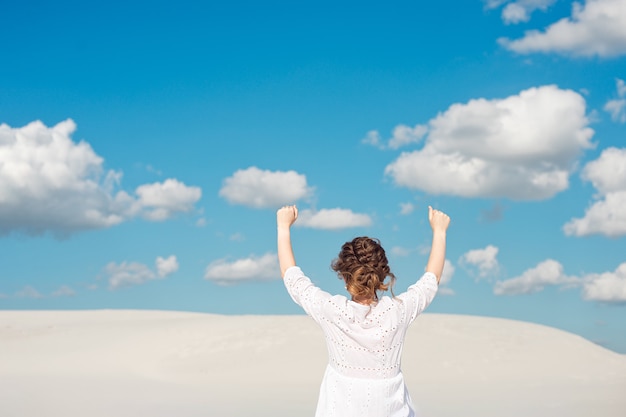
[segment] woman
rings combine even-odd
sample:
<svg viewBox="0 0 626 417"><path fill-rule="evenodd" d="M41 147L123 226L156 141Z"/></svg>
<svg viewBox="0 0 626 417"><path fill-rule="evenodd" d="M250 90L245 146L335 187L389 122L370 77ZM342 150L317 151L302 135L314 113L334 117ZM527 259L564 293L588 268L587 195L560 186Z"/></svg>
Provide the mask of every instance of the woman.
<svg viewBox="0 0 626 417"><path fill-rule="evenodd" d="M291 244L290 229L297 218L298 212L296 206L285 206L277 211L277 233L278 255L281 273L286 287L293 300L305 310L322 328L326 338L329 360L320 389L316 417L412 417L415 412L400 369L403 342L409 324L430 304L436 293L445 262L446 232L451 219L444 213L429 207L429 219L433 234L431 250L425 274L405 292L397 296L379 296L379 292L390 288L395 279L389 268L385 252L378 240L365 237L358 237L344 244L338 257L331 266L344 281L352 299L340 295L332 295L315 286L296 264ZM391 281L385 283L387 276Z"/></svg>

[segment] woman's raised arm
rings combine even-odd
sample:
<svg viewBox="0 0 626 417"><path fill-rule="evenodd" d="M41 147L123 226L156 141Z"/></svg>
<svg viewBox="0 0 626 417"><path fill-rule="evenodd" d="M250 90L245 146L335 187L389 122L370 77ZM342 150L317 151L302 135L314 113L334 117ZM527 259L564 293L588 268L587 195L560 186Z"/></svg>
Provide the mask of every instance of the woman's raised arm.
<svg viewBox="0 0 626 417"><path fill-rule="evenodd" d="M438 284L440 281L445 261L446 245L446 232L450 222L449 216L444 213L429 206L429 220L433 233L431 251L426 268L426 272L432 272L436 276Z"/></svg>
<svg viewBox="0 0 626 417"><path fill-rule="evenodd" d="M284 206L277 211L277 248L281 277L284 277L285 272L288 268L296 265L291 242L290 229L293 224L296 220L298 215L298 211L296 205Z"/></svg>

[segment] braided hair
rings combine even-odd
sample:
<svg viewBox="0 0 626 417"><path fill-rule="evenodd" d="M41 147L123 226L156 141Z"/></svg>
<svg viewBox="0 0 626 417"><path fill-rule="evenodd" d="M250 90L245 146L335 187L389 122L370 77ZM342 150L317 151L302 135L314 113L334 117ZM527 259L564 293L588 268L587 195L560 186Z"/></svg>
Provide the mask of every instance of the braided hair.
<svg viewBox="0 0 626 417"><path fill-rule="evenodd" d="M344 243L338 256L331 264L331 268L337 273L339 278L345 280L346 288L355 301L373 302L378 300L378 291L385 291L391 288L396 279L389 266L386 254L378 239L366 237L357 237L351 241ZM387 276L391 277L389 283L384 282Z"/></svg>

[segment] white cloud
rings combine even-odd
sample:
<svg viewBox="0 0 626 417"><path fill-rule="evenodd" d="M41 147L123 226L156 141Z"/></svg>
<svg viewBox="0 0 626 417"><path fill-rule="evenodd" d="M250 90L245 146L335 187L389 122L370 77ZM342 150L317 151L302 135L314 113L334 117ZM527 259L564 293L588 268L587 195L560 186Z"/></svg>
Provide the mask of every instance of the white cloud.
<svg viewBox="0 0 626 417"><path fill-rule="evenodd" d="M106 265L105 270L109 277L108 280L110 289L115 289L126 286L143 284L148 281L157 278L155 274L149 267L144 264L133 262L131 263L123 262L119 264L112 262Z"/></svg>
<svg viewBox="0 0 626 417"><path fill-rule="evenodd" d="M583 150L594 146L590 141L594 133L585 114L586 102L580 94L570 90L562 90L555 86L545 86L529 89L504 99L474 99L465 104L455 104L429 122L430 132L423 149L411 152L406 152L386 167L385 173L393 178L397 185L425 191L432 194L445 194L469 197L504 197L516 200L539 200L549 198L569 187L569 176Z"/></svg>
<svg viewBox="0 0 626 417"><path fill-rule="evenodd" d="M516 24L522 22L526 22L530 20L530 15L536 10L546 11L556 0L519 0L515 1L505 0L486 0L485 5L486 9L492 9L500 7L503 3L509 3L502 9L502 19L507 24Z"/></svg>
<svg viewBox="0 0 626 417"><path fill-rule="evenodd" d="M409 202L407 203L400 203L400 207L401 209L400 214L405 215L411 214L415 209L415 205Z"/></svg>
<svg viewBox="0 0 626 417"><path fill-rule="evenodd" d="M416 125L412 127L400 124L395 127L392 134L392 137L388 139L386 146L378 131L375 130L369 131L364 139L362 139L362 143L374 146L383 149L389 148L394 150L407 145L420 142L428 131L428 127L424 125Z"/></svg>
<svg viewBox="0 0 626 417"><path fill-rule="evenodd" d="M108 275L109 289L116 289L127 286L144 284L149 281L164 278L172 273L177 271L179 266L175 255L173 255L167 258L157 257L155 263L156 272L151 269L146 265L138 262L123 262L119 264L112 262L105 267L105 273Z"/></svg>
<svg viewBox="0 0 626 417"><path fill-rule="evenodd" d="M602 152L599 158L586 164L582 171L581 176L585 181L591 182L594 187L603 195L614 192L626 191L626 148L619 148L609 147Z"/></svg>
<svg viewBox="0 0 626 417"><path fill-rule="evenodd" d="M52 292L51 296L54 297L76 296L76 292L71 288L69 286L63 285L56 290Z"/></svg>
<svg viewBox="0 0 626 417"><path fill-rule="evenodd" d="M578 56L596 56L606 57L622 55L626 53L626 2L622 0L587 0L585 4L573 3L572 14L571 18L564 18L549 26L542 32L535 30L527 31L523 38L515 40L504 38L498 40L500 44L509 49L522 54L537 52L549 53L553 52Z"/></svg>
<svg viewBox="0 0 626 417"><path fill-rule="evenodd" d="M502 18L505 23L510 24L514 24L522 22L527 22L530 18L530 14L528 9L524 8L519 2L514 2L509 4L503 9L502 14Z"/></svg>
<svg viewBox="0 0 626 417"><path fill-rule="evenodd" d="M293 171L276 171L262 170L254 166L243 170L238 170L232 176L225 179L218 194L233 204L239 204L250 207L259 208L272 208L295 202L310 195L313 189L307 185L306 176Z"/></svg>
<svg viewBox="0 0 626 417"><path fill-rule="evenodd" d="M626 97L626 84L623 80L619 79L616 79L616 85L617 93L619 97Z"/></svg>
<svg viewBox="0 0 626 417"><path fill-rule="evenodd" d="M619 149L611 147L604 150L599 158L586 164L581 174L583 180L591 182L598 191L596 199L586 211L584 217L571 219L563 228L566 235L583 236L594 234L600 234L612 237L626 235L626 192L626 148Z"/></svg>
<svg viewBox="0 0 626 417"><path fill-rule="evenodd" d="M260 257L252 256L230 262L224 258L213 262L207 266L204 278L220 285L229 285L247 281L264 281L280 279L280 272L276 253L268 253Z"/></svg>
<svg viewBox="0 0 626 417"><path fill-rule="evenodd" d="M379 132L376 130L372 130L367 132L366 137L361 140L362 143L365 144L377 147L381 149L385 149L385 146Z"/></svg>
<svg viewBox="0 0 626 417"><path fill-rule="evenodd" d="M544 287L549 285L554 286L570 287L580 285L580 279L575 277L570 277L564 274L562 265L558 262L552 259L548 259L538 264L536 267L527 270L518 277L507 280L495 282L494 290L494 294L499 295L507 295L526 294L538 292L544 289Z"/></svg>
<svg viewBox="0 0 626 417"><path fill-rule="evenodd" d="M626 303L626 263L622 263L614 272L607 272L600 274L590 274L583 277L583 299L611 303Z"/></svg>
<svg viewBox="0 0 626 417"><path fill-rule="evenodd" d="M622 79L617 79L616 83L617 85L617 92L618 98L613 100L609 100L604 106L604 110L611 114L611 120L622 123L626 123L626 84Z"/></svg>
<svg viewBox="0 0 626 417"><path fill-rule="evenodd" d="M595 234L599 234L611 237L616 237L626 235L626 210L623 209L626 207L626 191L608 193L604 198L594 203L586 210L583 218L574 218L564 225L563 229L566 235L581 236L585 236Z"/></svg>
<svg viewBox="0 0 626 417"><path fill-rule="evenodd" d="M44 297L44 295L42 294L32 286L28 285L23 288L23 289L18 291L15 295L20 298L24 298L39 299Z"/></svg>
<svg viewBox="0 0 626 417"><path fill-rule="evenodd" d="M604 110L610 113L613 121L622 123L626 123L626 99L616 99L614 100L610 100L604 105Z"/></svg>
<svg viewBox="0 0 626 417"><path fill-rule="evenodd" d="M307 209L299 211L298 219L295 225L317 229L334 230L356 227L367 227L372 224L372 220L369 215L365 214L355 213L348 209L336 208L331 209L322 209L318 211L314 211Z"/></svg>
<svg viewBox="0 0 626 417"><path fill-rule="evenodd" d="M477 267L478 271L478 277L483 278L495 275L499 272L499 264L497 260L498 248L492 245L488 245L483 249L479 249L471 250L462 255L459 261L463 266Z"/></svg>
<svg viewBox="0 0 626 417"><path fill-rule="evenodd" d="M174 179L168 179L162 183L156 183L143 185L138 187L135 192L139 197L136 203L143 208L143 216L149 220L160 221L168 219L174 214L178 212L188 212L192 210L195 203L201 198L201 190L197 187L189 187Z"/></svg>
<svg viewBox="0 0 626 417"><path fill-rule="evenodd" d="M493 9L498 7L510 0L484 0L486 9Z"/></svg>
<svg viewBox="0 0 626 417"><path fill-rule="evenodd" d="M179 270L179 266L176 255L172 255L167 258L157 257L156 262L157 273L159 277L165 277Z"/></svg>
<svg viewBox="0 0 626 417"><path fill-rule="evenodd" d="M200 197L201 191L196 187L188 187L174 179L138 188L136 197L118 189L122 174L112 170L105 172L103 168L104 159L94 152L90 145L83 141L76 143L70 138L76 129L75 123L69 119L49 128L38 120L20 128L12 128L5 124L0 124L0 234L19 232L35 235L49 232L63 237L77 231L109 227L138 216L162 220L180 211L188 211Z"/></svg>
<svg viewBox="0 0 626 417"><path fill-rule="evenodd" d="M397 149L400 147L404 146L421 141L428 131L428 127L424 125L417 125L413 127L408 126L404 125L399 125L394 128L392 138L389 139L388 146L392 149Z"/></svg>
<svg viewBox="0 0 626 417"><path fill-rule="evenodd" d="M20 298L40 299L50 297L60 297L73 296L76 294L74 290L68 286L63 285L48 295L44 294L40 292L32 286L28 285L15 293L15 297ZM9 296L0 293L0 298L9 298Z"/></svg>
<svg viewBox="0 0 626 417"><path fill-rule="evenodd" d="M562 265L556 261L549 259L542 262L535 267L524 272L521 276L508 280L497 282L494 288L494 293L498 295L506 295L527 294L541 291L547 286L557 286L563 289L570 288L582 288L582 298L589 301L595 301L605 303L626 303L626 263L621 264L612 272L597 273L587 274L581 277L569 276L564 274Z"/></svg>

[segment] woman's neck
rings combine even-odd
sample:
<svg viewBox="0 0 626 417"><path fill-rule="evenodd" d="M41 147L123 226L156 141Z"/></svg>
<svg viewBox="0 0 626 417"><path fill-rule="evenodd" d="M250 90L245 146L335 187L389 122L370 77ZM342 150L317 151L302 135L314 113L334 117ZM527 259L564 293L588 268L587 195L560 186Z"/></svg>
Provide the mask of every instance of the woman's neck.
<svg viewBox="0 0 626 417"><path fill-rule="evenodd" d="M356 303L369 306L369 305L374 304L377 302L377 299L367 299L363 298L359 299L359 298L352 297L352 301L356 302Z"/></svg>

